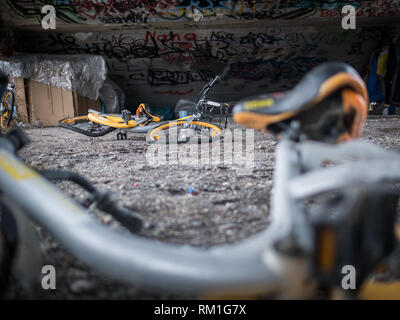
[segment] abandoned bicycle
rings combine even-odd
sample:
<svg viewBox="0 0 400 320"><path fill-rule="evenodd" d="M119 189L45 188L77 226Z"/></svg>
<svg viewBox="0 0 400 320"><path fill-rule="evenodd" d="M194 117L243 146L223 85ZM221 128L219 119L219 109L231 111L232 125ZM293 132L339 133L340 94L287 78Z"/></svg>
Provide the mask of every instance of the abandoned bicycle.
<svg viewBox="0 0 400 320"><path fill-rule="evenodd" d="M14 85L11 83L7 83L7 86L3 97L1 101L0 110L0 125L2 129L6 129L13 126L13 124L16 120L17 116L17 111L15 105Z"/></svg>
<svg viewBox="0 0 400 320"><path fill-rule="evenodd" d="M227 125L227 114L230 109L230 104L206 100L207 95L220 78L219 76L216 76L208 82L201 91L196 103L195 103L192 115L175 120L158 126L148 132L146 140L151 143L155 142L162 143L194 143L211 142L216 139L223 137L223 129L225 129ZM215 124L211 123L213 112L216 108L219 112L219 124ZM222 128L221 121L224 115L224 125Z"/></svg>
<svg viewBox="0 0 400 320"><path fill-rule="evenodd" d="M204 121L209 119L215 109L220 110L220 122L221 122L223 110L226 114L230 106L228 103L222 103L205 100L207 94L219 78L218 76L210 81L203 89L197 103L194 104L194 114L169 122L162 122L160 118L152 114L148 105L141 103L136 111L136 115L132 115L129 110L124 110L119 114L107 114L92 110L85 116L79 116L60 120L57 124L61 127L75 131L91 137L97 137L105 135L118 129L117 140L122 140L127 138L127 132L138 133L147 133L146 141L151 142L170 142L171 140L169 133L177 132L177 139L173 140L179 143L186 143L193 138L194 133L199 137L208 141L217 137L220 138L223 131L220 124L218 125ZM225 117L225 128L227 123L227 117Z"/></svg>
<svg viewBox="0 0 400 320"><path fill-rule="evenodd" d="M118 129L117 138L119 140L123 140L127 139L127 132L145 132L155 126L150 123L155 122L159 122L160 118L151 114L149 108L146 104L140 104L136 111L136 115L132 115L129 110L124 110L119 114L109 114L103 113L93 110L89 110L88 115L62 119L58 121L58 126L92 137L97 137L105 135Z"/></svg>
<svg viewBox="0 0 400 320"><path fill-rule="evenodd" d="M380 283L371 278L378 266L384 264L390 270L395 265L390 263L398 250L398 241L394 232L399 194L392 185L400 180L400 154L356 139L361 133L369 103L365 84L353 68L342 63L329 63L316 67L292 90L283 95L263 95L244 99L235 106L233 112L235 121L246 126L276 133L280 138L275 157L274 188L271 197L271 223L265 230L237 243L200 248L169 244L135 235L141 224L135 224L131 234L121 233L99 223L80 205L69 200L47 180L68 178L91 190L79 176L65 173L37 172L29 168L15 155L15 151L27 143L21 130L0 137L0 245L1 276L5 277L7 271L12 271L14 261L18 260L18 246L27 236L20 220L33 220L41 225L75 256L92 267L112 277L140 286L217 298L225 297L261 296L272 298L400 298L400 283L395 281ZM356 288L345 289L341 284L343 266L353 266L356 271ZM113 207L113 202L105 201L105 208ZM125 226L125 220L116 215ZM121 216L130 217L129 212ZM93 200L102 198L94 195Z"/></svg>

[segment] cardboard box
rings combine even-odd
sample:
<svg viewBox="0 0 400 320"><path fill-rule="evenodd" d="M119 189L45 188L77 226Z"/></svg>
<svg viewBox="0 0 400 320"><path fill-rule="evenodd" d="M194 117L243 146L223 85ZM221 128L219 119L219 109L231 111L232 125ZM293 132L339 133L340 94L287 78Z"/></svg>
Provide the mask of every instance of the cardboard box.
<svg viewBox="0 0 400 320"><path fill-rule="evenodd" d="M14 83L15 85L15 105L17 106L18 114L20 120L25 123L31 123L29 122L28 109L26 103L26 97L25 92L24 79L22 78L17 78Z"/></svg>
<svg viewBox="0 0 400 320"><path fill-rule="evenodd" d="M90 108L101 112L101 107L99 99L95 101L80 95L72 91L50 86L35 81L18 78L15 82L16 104L21 121L34 125L47 126L57 126L57 123L60 119L87 114Z"/></svg>

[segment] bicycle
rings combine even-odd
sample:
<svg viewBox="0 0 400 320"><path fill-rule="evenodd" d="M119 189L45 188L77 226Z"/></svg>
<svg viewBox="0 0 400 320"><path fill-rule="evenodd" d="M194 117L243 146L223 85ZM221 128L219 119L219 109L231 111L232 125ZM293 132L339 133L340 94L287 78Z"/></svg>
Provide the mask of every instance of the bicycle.
<svg viewBox="0 0 400 320"><path fill-rule="evenodd" d="M145 104L140 104L136 112L136 115L132 115L129 110L124 110L119 114L109 114L103 113L93 110L89 110L88 115L62 119L58 121L58 126L92 137L97 137L105 135L117 129L121 131L117 135L117 140L123 140L127 139L127 132L145 132L154 127L149 124L153 122L159 122L162 120L158 117L153 115L148 111L149 107Z"/></svg>
<svg viewBox="0 0 400 320"><path fill-rule="evenodd" d="M4 96L1 103L0 112L0 125L2 129L6 129L12 126L17 117L17 111L15 106L15 102L14 85L10 83L7 83L7 87L5 91Z"/></svg>
<svg viewBox="0 0 400 320"><path fill-rule="evenodd" d="M92 267L114 278L140 286L210 297L259 296L274 298L374 298L383 291L387 298L400 298L400 287L397 282L377 283L369 278L378 264L387 263L398 247L394 228L396 224L395 218L399 194L390 188L394 182L400 182L400 154L355 139L360 134L368 107L368 98L363 81L351 67L343 64L326 64L314 69L292 90L280 98L276 94L241 100L233 109L235 121L249 126L279 134L274 175L274 189L271 199L271 223L264 231L237 243L201 248L176 245L139 237L135 227L130 235L109 229L87 214L83 206L69 200L49 182L48 178L68 178L91 190L91 185L76 174L43 172L36 172L25 165L14 153L27 142L20 128L0 138L0 203L2 216L9 217L0 221L0 253L3 270L11 269L16 239L24 238L24 233L12 234L12 230L18 229L18 216L34 220L48 231L75 256ZM343 265L353 265L357 271L356 289L345 290L341 285ZM311 120L317 113L320 120L314 126ZM341 166L326 165L336 161L344 162ZM12 223L5 224L5 220L14 220L15 228ZM116 203L106 201L106 208ZM294 105L286 105L285 101L292 101Z"/></svg>
<svg viewBox="0 0 400 320"><path fill-rule="evenodd" d="M158 126L148 132L146 139L147 142L152 143L156 142L161 143L197 143L210 142L223 137L223 129L221 125L221 120L224 113L226 114L230 108L230 104L206 100L206 96L220 78L219 76L215 76L202 89L193 110L193 114ZM217 125L210 122L212 119L212 112L217 108L220 112L220 123ZM225 119L224 130L227 126L227 115L225 115Z"/></svg>

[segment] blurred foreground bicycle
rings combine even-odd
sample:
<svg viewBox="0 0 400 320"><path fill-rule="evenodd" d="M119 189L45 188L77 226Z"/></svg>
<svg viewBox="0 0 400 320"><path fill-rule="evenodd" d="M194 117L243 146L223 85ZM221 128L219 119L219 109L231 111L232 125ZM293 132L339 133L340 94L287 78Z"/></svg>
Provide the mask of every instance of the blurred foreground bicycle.
<svg viewBox="0 0 400 320"><path fill-rule="evenodd" d="M380 282L373 278L383 266L393 273L400 272L398 238L395 231L399 191L393 186L400 181L400 154L356 139L360 134L365 120L369 102L365 85L355 70L348 65L337 63L328 63L315 68L292 90L284 94L263 95L242 100L233 108L234 121L247 126L275 133L280 137L275 156L274 187L271 196L271 223L265 230L237 243L201 248L177 245L140 237L140 223L135 219L130 233L122 233L100 224L82 206L68 199L47 180L67 178L78 183L93 194L89 201L100 201L104 208L113 208L116 204L103 198L100 191L95 191L80 177L66 173L37 172L26 165L13 153L27 143L20 129L0 138L0 198L1 218L0 247L1 275L5 280L18 261L18 248L26 238L26 229L21 221L33 220L47 230L70 252L83 262L111 277L143 287L157 288L164 291L195 294L201 297L255 297L308 299L323 298L400 299L400 286L398 281ZM343 268L350 266L356 271L354 288L343 287ZM125 212L116 216L123 225L131 225L121 218L134 217L134 213Z"/></svg>

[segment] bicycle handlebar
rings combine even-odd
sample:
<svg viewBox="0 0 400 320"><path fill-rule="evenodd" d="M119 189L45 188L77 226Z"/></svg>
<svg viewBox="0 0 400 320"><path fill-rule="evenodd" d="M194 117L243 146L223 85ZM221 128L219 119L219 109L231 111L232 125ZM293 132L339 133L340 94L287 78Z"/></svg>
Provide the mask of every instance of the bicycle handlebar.
<svg viewBox="0 0 400 320"><path fill-rule="evenodd" d="M217 81L221 80L221 77L218 75L214 77L209 84L209 87L213 87Z"/></svg>
<svg viewBox="0 0 400 320"><path fill-rule="evenodd" d="M270 292L278 287L280 280L277 274L267 268L263 259L263 254L270 236L265 232L236 244L214 246L209 249L170 244L112 230L98 222L79 205L65 197L57 188L37 173L26 166L19 158L2 146L2 140L7 139L0 136L0 189L9 200L30 218L44 227L67 249L79 259L92 267L117 279L138 285L172 291L209 294L213 292L231 294L233 289L250 288L252 292Z"/></svg>
<svg viewBox="0 0 400 320"><path fill-rule="evenodd" d="M216 82L220 80L222 78L218 75L217 75L206 84L200 93L196 103L195 109L194 109L196 113L199 109L200 105L205 98L209 91L216 83Z"/></svg>

